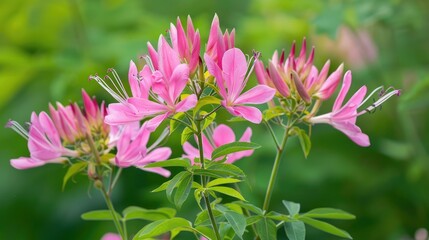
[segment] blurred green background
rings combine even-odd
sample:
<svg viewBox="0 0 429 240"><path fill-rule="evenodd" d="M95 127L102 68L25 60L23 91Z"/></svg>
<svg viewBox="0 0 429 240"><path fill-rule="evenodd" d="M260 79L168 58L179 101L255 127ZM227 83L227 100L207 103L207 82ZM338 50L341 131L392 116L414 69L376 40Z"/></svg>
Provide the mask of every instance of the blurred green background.
<svg viewBox="0 0 429 240"><path fill-rule="evenodd" d="M87 81L89 75L96 73L104 74L107 68L115 67L125 81L130 59L136 60L145 52L147 40L155 44L160 33L165 34L170 22L175 22L177 15L184 21L187 15L191 15L195 26L200 29L203 44L207 39L210 25L214 12L219 15L222 29L237 28L236 45L248 53L255 49L262 52L263 60L269 58L274 50L284 48L288 51L293 40L300 44L304 36L316 49L316 65L321 67L328 58L332 61L331 69L344 62L347 69L353 69L354 90L366 83L371 90L379 85L392 86L403 90L403 96L391 100L377 113L364 115L357 120L363 131L370 136L372 145L368 148L360 148L338 131L328 126L315 126L312 134L313 146L309 157L305 160L295 139L288 145L286 159L282 164L271 208L282 212L281 199L300 202L304 211L319 207L341 208L356 215L357 220L333 223L349 232L356 239L412 239L419 228L429 228L429 104L429 2L425 0L341 0L322 1L302 0L298 1L264 0L181 1L69 0L18 0L0 2L0 122L6 123L10 117L22 123L29 120L32 111L47 110L48 102L80 101L80 89L85 88L89 93L109 102L114 101L96 83ZM9 163L9 159L28 155L25 140L9 129L2 129L0 137L0 239L99 239L105 232L115 230L111 222L86 222L80 219L80 214L89 210L105 208L99 193L92 189L85 176L77 177L61 192L61 181L66 169L56 164L24 171L14 170ZM131 204L153 209L165 205L174 207L164 199L164 193L149 194L161 182L163 177L133 169L126 169L113 196L118 211ZM271 139L264 126L254 126L253 140L265 146L255 152L254 157L237 162L248 174L249 184L241 186L245 196L252 202L261 205L275 152ZM308 239L338 239L308 227ZM182 154L177 133L170 140L175 157ZM187 215L194 202L189 199L178 215ZM240 123L233 123L237 134L241 135L245 127ZM131 233L145 223L136 221L132 227ZM322 111L330 111L329 103L324 105ZM280 238L286 238L280 229Z"/></svg>

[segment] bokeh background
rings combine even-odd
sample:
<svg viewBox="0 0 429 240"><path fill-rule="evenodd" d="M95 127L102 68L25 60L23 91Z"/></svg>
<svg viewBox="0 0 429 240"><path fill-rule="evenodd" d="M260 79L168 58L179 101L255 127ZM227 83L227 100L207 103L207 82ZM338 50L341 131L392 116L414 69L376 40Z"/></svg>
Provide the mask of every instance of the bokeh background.
<svg viewBox="0 0 429 240"><path fill-rule="evenodd" d="M354 90L364 84L372 89L379 85L392 86L403 90L402 96L391 100L379 111L359 117L359 126L370 136L372 145L361 149L341 133L328 126L314 126L312 135L313 147L308 159L304 159L297 141L291 141L281 168L271 208L282 212L281 199L300 202L304 211L319 207L332 207L344 209L356 215L356 221L332 222L350 232L355 239L377 240L384 239L413 239L417 229L429 228L429 18L429 2L425 0L332 0L324 1L302 0L298 1L264 0L179 1L71 0L17 0L0 2L0 122L5 123L10 117L22 123L29 120L31 112L48 110L48 102L80 101L80 89L85 88L89 93L109 102L114 101L96 83L88 81L88 75L96 73L104 74L108 67L114 67L126 79L129 59L137 60L145 51L147 41L155 42L160 34L165 34L169 26L179 16L184 20L189 13L200 32L204 43L207 39L210 25L214 12L219 15L222 29L237 28L236 45L248 53L255 49L262 52L263 59L269 58L274 50L284 48L288 51L293 40L300 44L304 36L316 49L316 65L320 67L329 58L336 67L343 61L347 69L353 70ZM79 215L88 210L105 208L102 199L83 176L77 177L62 192L61 183L66 169L56 164L24 171L15 170L9 164L9 159L28 155L25 140L9 129L1 129L0 141L0 239L99 239L103 233L115 229L111 222L84 222ZM162 205L173 206L165 200L163 193L150 194L150 190L158 186L164 178L134 169L129 169L124 172L113 197L118 210L130 205L156 208ZM252 157L237 162L248 174L249 184L242 186L245 197L261 206L275 151L269 135L264 127L254 125L254 141L264 146ZM308 227L308 239L339 239ZM177 133L168 140L176 156L182 154ZM178 214L182 216L196 214L190 210L194 201L189 200ZM242 134L244 127L242 123L232 123L237 134ZM131 233L146 223L135 221L131 227ZM321 111L328 111L331 103L326 103Z"/></svg>

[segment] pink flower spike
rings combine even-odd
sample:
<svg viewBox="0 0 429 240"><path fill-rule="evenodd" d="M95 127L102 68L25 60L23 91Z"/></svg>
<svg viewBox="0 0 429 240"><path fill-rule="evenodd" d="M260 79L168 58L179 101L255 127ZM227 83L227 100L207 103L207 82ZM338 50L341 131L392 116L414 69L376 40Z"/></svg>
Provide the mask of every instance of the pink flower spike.
<svg viewBox="0 0 429 240"><path fill-rule="evenodd" d="M286 83L283 79L278 70L275 64L271 61L269 61L269 65L268 70L271 77L273 83L277 90L282 96L286 97L290 96L290 92L289 88Z"/></svg>
<svg viewBox="0 0 429 240"><path fill-rule="evenodd" d="M206 53L205 59L209 72L214 76L219 87L220 94L223 98L222 105L233 115L242 117L251 122L256 123L260 123L262 120L262 115L259 109L244 105L247 104L260 104L265 103L271 100L275 94L275 90L265 85L259 85L242 94L241 94L245 86L249 76L246 77L247 67L246 59L241 50L236 47L225 52L222 61L222 70Z"/></svg>

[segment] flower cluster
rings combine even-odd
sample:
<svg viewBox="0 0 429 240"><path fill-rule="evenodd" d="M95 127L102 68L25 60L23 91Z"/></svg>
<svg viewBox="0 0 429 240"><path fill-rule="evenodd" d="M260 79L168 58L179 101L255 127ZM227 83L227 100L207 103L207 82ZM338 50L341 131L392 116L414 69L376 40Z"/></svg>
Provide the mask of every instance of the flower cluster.
<svg viewBox="0 0 429 240"><path fill-rule="evenodd" d="M155 49L151 43L147 43L147 53L138 64L130 61L128 73L129 92L114 69L109 69L106 76L90 76L117 101L105 107L104 102L100 105L83 90L83 110L75 103L65 106L59 103L49 106L50 113L32 113L28 131L15 121L10 120L7 125L27 139L30 156L11 160L12 167L23 169L41 166L47 163L65 163L70 165L64 181L71 175L85 171L96 187L101 190L111 214L103 220L113 220L119 234L107 233L102 239L127 239L126 221L132 219L154 220L137 234L139 239L147 239L171 230L178 232L185 229L204 239L234 239L235 235L242 237L250 221L256 238L269 239L276 234L278 226L285 225L286 235L305 232L304 223L317 227L319 221L299 213L299 204L283 201L289 211L288 215L268 211L274 183L288 138L297 134L306 156L311 145L307 129L318 123L330 124L360 146L370 146L369 138L356 124L357 117L374 110L391 97L400 94L400 90L377 88L366 97L367 89L364 85L344 104L352 82L351 72L347 71L343 74L345 66L341 64L331 73L329 60L321 69L314 65L315 48L307 55L307 43L305 39L298 55L294 42L289 54L275 52L265 66L258 51L247 57L235 44L235 30L222 32L218 18L215 14L207 41L203 50L199 31L194 28L191 18L187 18L186 31L178 17L176 24L171 24L167 36L160 35ZM110 200L110 193L122 169L131 166L169 177L171 173L162 167L181 167L185 169L153 191L166 190L167 197L180 207L195 187L194 196L201 210L194 228L191 222L174 216L175 210L164 208L151 211L131 206L123 211L124 217L115 211ZM242 158L250 156L259 145L250 142L253 132L249 126L238 141L232 128L217 121L216 116L220 113L228 113L236 121L246 121L256 124L264 122L273 138L277 152L262 209L245 201L238 188L226 187L225 184L237 183L244 180L245 173L232 163ZM181 141L184 153L181 157L166 161L172 154L170 147L159 147L160 143L177 129L182 130ZM318 115L321 105L332 97L343 80L331 112ZM169 120L169 124L153 144L148 145L151 134ZM222 205L222 199L216 194L224 194L241 201ZM333 214L340 219L354 219L353 215L334 209ZM328 224L330 231L323 230L342 237L351 237L346 233ZM280 144L273 129L272 124L277 124L284 133ZM378 100L365 106L368 100L378 94ZM254 70L257 80L255 87L250 80ZM259 109L262 103L269 106L264 112ZM325 208L320 214L330 214L331 209ZM113 179L115 167L120 168ZM194 176L199 176L200 182L194 181ZM218 225L225 227L223 231L218 230ZM165 223L161 230L153 230ZM108 174L109 181L102 180ZM94 218L100 220L102 213ZM218 217L213 216L214 209Z"/></svg>
<svg viewBox="0 0 429 240"><path fill-rule="evenodd" d="M11 160L11 165L18 169L26 169L41 166L47 163L57 163L70 164L81 161L87 163L89 178L99 178L93 170L92 165L112 164L122 168L131 166L142 167L149 163L168 159L171 153L170 148L166 147L159 148L155 145L146 148L150 133L146 125L135 122L120 126L110 126L104 122L107 112L103 101L99 107L96 98L92 98L82 89L83 103L84 107L83 111L75 102L67 106L57 103L57 109L53 105L49 105L50 114L45 112L37 113L32 113L28 131L16 121L10 120L7 125L28 140L28 148L30 152L30 157L22 157ZM164 176L169 176L169 170L161 169L143 169L153 171ZM114 150L118 150L116 156L111 159L108 154Z"/></svg>

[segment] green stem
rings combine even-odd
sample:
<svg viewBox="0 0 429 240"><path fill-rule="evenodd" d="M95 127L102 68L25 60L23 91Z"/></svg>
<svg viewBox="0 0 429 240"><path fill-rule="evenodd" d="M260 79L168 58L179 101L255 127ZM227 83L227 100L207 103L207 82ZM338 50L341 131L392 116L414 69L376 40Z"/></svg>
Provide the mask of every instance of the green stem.
<svg viewBox="0 0 429 240"><path fill-rule="evenodd" d="M121 174L122 170L122 168L119 168L113 180L109 186L108 194L110 195L119 178Z"/></svg>
<svg viewBox="0 0 429 240"><path fill-rule="evenodd" d="M113 219L113 221L118 232L121 237L122 240L127 240L127 237L124 232L122 227L115 210L109 196L106 191L103 185L100 189L100 190L102 193L108 207L112 215Z"/></svg>
<svg viewBox="0 0 429 240"><path fill-rule="evenodd" d="M210 201L208 196L206 192L202 193L204 199L207 210L211 223L214 232L215 232L217 240L221 240L221 239L217 225L212 211ZM202 138L201 121L197 121L197 133L198 143L200 158L201 165L201 169L205 169L204 156L202 140ZM201 175L201 181L203 188L205 188L207 183L205 177Z"/></svg>
<svg viewBox="0 0 429 240"><path fill-rule="evenodd" d="M270 124L268 123L270 122L265 121L264 122L268 129L275 143L277 151L278 150L280 149L280 145L274 132Z"/></svg>
<svg viewBox="0 0 429 240"><path fill-rule="evenodd" d="M202 119L203 121L205 119L215 112L221 108L221 105L218 106L208 113L203 116Z"/></svg>
<svg viewBox="0 0 429 240"><path fill-rule="evenodd" d="M263 207L264 213L268 210L272 194L272 192L274 188L275 181L278 173L279 167L285 147L287 141L289 136L289 128L290 130L289 124L287 128L286 126L285 132L282 143L281 144L277 151L277 155L276 155L271 174L266 193L264 202Z"/></svg>

